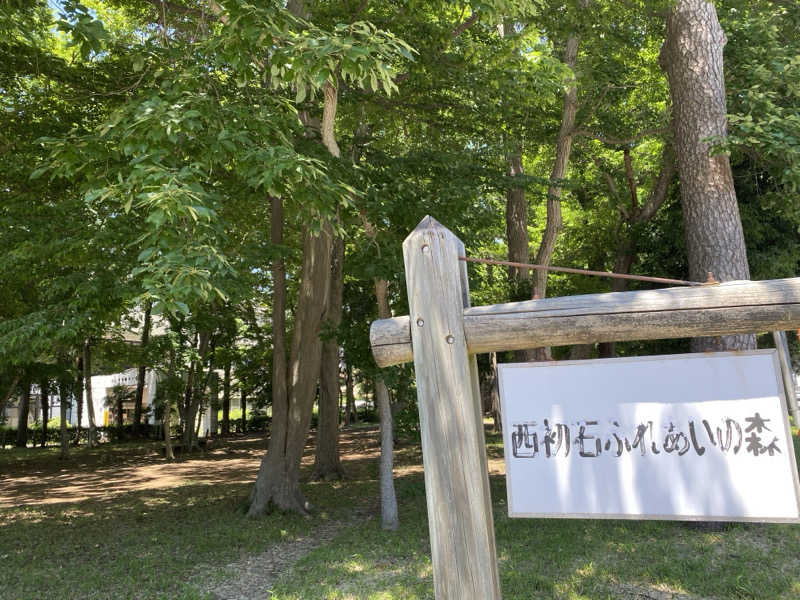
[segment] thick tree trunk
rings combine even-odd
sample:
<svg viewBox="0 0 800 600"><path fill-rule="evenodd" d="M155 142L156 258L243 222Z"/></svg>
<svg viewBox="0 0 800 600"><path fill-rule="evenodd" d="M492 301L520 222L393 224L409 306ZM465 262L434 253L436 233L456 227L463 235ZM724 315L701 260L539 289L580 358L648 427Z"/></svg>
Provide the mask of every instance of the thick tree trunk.
<svg viewBox="0 0 800 600"><path fill-rule="evenodd" d="M84 382L86 397L87 410L89 421L88 445L91 449L96 443L96 425L92 393L91 372L91 353L90 340L86 338L83 348L83 356Z"/></svg>
<svg viewBox="0 0 800 600"><path fill-rule="evenodd" d="M134 411L132 432L134 437L140 436L142 408L146 373L146 365L140 365L138 368L136 393L134 403ZM148 302L145 309L143 327L140 347L142 352L145 352L149 340L151 325L151 315L152 303Z"/></svg>
<svg viewBox="0 0 800 600"><path fill-rule="evenodd" d="M325 225L319 235L313 235L308 229L304 232L303 257L294 332L292 340L289 368L289 391L287 411L283 415L279 407L273 407L273 427L268 450L262 461L258 476L251 495L251 502L248 514L252 516L264 513L272 506L285 510L294 510L305 514L310 508L299 487L300 465L312 414L321 360L322 341L319 336L321 323L327 304L332 236L331 228Z"/></svg>
<svg viewBox="0 0 800 600"><path fill-rule="evenodd" d="M396 530L399 526L399 519L395 488L393 478L393 426L391 406L389 392L382 378L376 378L375 383L375 396L379 411L381 435L380 482L382 527L386 530ZM375 279L375 286L378 309L378 315L380 319L391 318L391 311L388 299L388 285L385 279Z"/></svg>
<svg viewBox="0 0 800 600"><path fill-rule="evenodd" d="M69 440L67 426L67 412L70 402L70 387L67 381L62 380L59 384L60 414L60 459L66 459L69 454Z"/></svg>
<svg viewBox="0 0 800 600"><path fill-rule="evenodd" d="M49 394L48 390L49 386L49 381L45 378L43 378L40 383L40 402L42 413L42 435L41 446L43 449L46 445L47 437L47 423L50 416L49 413Z"/></svg>
<svg viewBox="0 0 800 600"><path fill-rule="evenodd" d="M28 420L30 407L31 383L29 379L25 377L22 384L22 392L20 398L18 409L17 436L15 446L22 448L27 447L28 435Z"/></svg>
<svg viewBox="0 0 800 600"><path fill-rule="evenodd" d="M690 278L702 282L710 271L718 281L749 279L749 270L743 233L729 160L726 154L711 156L708 138L727 136L725 89L723 73L723 48L727 40L718 20L714 4L705 0L677 0L667 20L665 41L661 51L661 64L668 76L672 106L672 120L674 144L678 166ZM755 335L738 335L713 338L697 338L692 341L693 351L745 349L755 348Z"/></svg>
<svg viewBox="0 0 800 600"><path fill-rule="evenodd" d="M223 385L222 421L222 435L227 437L230 433L230 410L231 388L231 364L229 360L224 366Z"/></svg>
<svg viewBox="0 0 800 600"><path fill-rule="evenodd" d="M329 339L323 343L320 378L319 408L314 471L312 477L317 479L328 480L340 479L343 475L339 453L339 425L340 363L339 345L336 339ZM344 241L338 237L333 242L330 276L331 281L327 308L324 320L332 328L337 328L341 322L343 295L344 273L343 267L344 257Z"/></svg>

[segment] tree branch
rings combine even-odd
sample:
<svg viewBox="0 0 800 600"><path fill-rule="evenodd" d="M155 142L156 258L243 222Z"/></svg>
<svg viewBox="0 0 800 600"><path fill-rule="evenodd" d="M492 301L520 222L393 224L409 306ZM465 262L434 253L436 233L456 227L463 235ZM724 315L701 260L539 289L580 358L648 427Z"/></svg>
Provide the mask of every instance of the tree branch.
<svg viewBox="0 0 800 600"><path fill-rule="evenodd" d="M477 22L479 18L479 13L474 10L470 17L463 22L459 25L454 28L451 32L451 37L456 38L470 28Z"/></svg>
<svg viewBox="0 0 800 600"><path fill-rule="evenodd" d="M674 155L673 155L671 146L668 142L663 149L660 173L648 199L639 211L635 213L631 219L631 223L642 223L651 219L663 204L667 196L667 192L676 172L676 167Z"/></svg>

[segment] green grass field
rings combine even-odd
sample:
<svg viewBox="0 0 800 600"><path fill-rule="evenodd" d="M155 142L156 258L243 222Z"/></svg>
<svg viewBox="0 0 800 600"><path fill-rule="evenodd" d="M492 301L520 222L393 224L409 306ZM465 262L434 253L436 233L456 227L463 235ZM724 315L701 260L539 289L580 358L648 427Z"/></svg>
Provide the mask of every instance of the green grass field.
<svg viewBox="0 0 800 600"><path fill-rule="evenodd" d="M289 547L298 536L313 535L314 530L329 520L348 521L333 539L311 551L276 579L269 597L282 600L345 599L420 599L433 597L424 487L419 469L407 469L396 479L402 526L398 532L382 532L377 511L377 461L371 456L346 462L349 478L343 482L307 484L306 492L317 510L313 518L279 514L248 520L242 510L249 488L248 484L188 485L116 495L76 503L21 506L0 510L0 598L210 598L201 584L241 575L225 567L232 562L282 543ZM800 528L794 525L735 524L722 533L705 533L675 522L635 521L509 519L506 514L504 477L491 477L494 514L503 597L507 599L548 598L600 599L605 598L787 598L800 598ZM412 446L397 450L398 465L414 465L420 454ZM489 455L502 454L497 436L490 436ZM0 469L19 468L20 462L2 458ZM35 477L37 460L29 459L23 467ZM354 507L364 510L354 521ZM75 465L82 465L79 451Z"/></svg>

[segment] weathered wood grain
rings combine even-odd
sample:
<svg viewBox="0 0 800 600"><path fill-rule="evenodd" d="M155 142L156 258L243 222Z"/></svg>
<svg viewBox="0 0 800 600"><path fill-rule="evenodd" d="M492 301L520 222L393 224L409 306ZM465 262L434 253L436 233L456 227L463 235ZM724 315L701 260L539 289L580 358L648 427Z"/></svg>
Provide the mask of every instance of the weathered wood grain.
<svg viewBox="0 0 800 600"><path fill-rule="evenodd" d="M794 329L800 328L800 278L763 281L739 281L704 287L678 288L572 296L468 308L463 311L464 327L469 353L475 353L572 344L719 335ZM371 330L371 343L376 362L382 367L412 360L410 322L406 316L388 320L374 321Z"/></svg>
<svg viewBox="0 0 800 600"><path fill-rule="evenodd" d="M458 257L464 253L463 245L453 234L430 217L426 217L403 243L410 312L419 408L425 481L434 578L435 595L438 600L499 599L500 593L483 430L478 395L477 369L474 356L469 356L464 331L463 311L468 298L465 270L459 265Z"/></svg>

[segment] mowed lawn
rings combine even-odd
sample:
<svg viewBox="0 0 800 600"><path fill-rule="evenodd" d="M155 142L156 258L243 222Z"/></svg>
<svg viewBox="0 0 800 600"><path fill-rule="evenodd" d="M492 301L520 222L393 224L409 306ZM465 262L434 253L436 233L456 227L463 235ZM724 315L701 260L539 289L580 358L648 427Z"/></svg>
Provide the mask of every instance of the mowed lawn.
<svg viewBox="0 0 800 600"><path fill-rule="evenodd" d="M305 489L316 510L312 519L282 513L249 520L242 510L265 442L257 437L232 439L205 453L166 466L158 455L158 445L143 444L76 451L68 461L60 462L52 451L0 451L0 598L213 598L208 590L247 575L234 565L279 545L276 553L292 554L297 539L314 539L314 532L337 521L342 523L330 540L303 554L269 583L269 590L255 585L252 597L283 599L417 599L434 597L420 452L413 444L401 445L396 452L397 488L402 523L399 532L381 531L377 495L377 431L373 428L347 430L343 443L346 481L307 483ZM491 483L503 598L654 598L800 598L800 527L793 525L734 524L724 532L706 533L675 522L512 519L507 517L500 436L489 435ZM307 471L314 457L309 447Z"/></svg>

